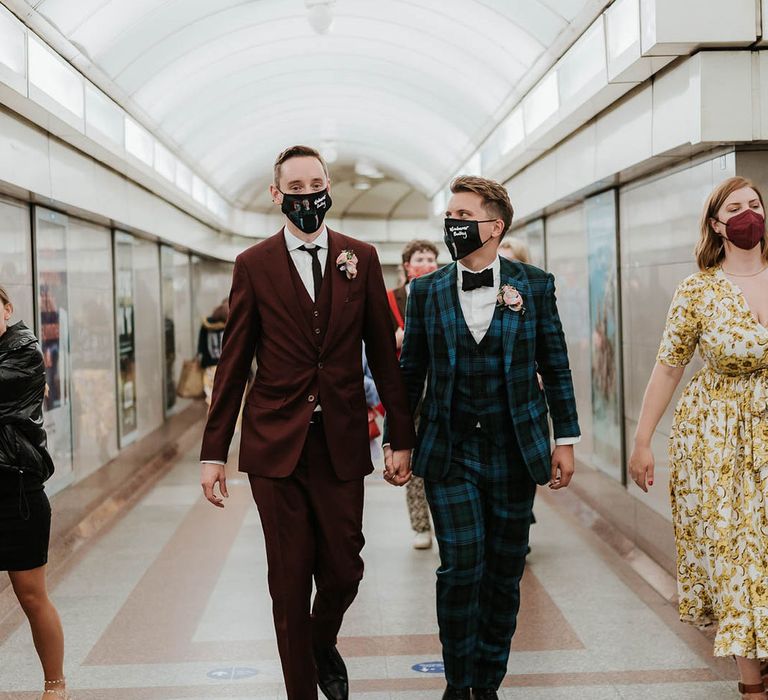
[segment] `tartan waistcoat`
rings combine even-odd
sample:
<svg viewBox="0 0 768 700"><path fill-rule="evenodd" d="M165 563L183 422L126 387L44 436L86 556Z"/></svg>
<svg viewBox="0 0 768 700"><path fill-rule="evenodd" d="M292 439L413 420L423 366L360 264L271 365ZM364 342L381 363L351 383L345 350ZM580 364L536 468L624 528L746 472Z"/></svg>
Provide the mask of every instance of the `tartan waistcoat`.
<svg viewBox="0 0 768 700"><path fill-rule="evenodd" d="M479 425L484 433L499 444L504 444L506 437L514 432L509 410L504 365L501 309L497 307L487 333L479 344L475 340L462 316L457 331L457 355L452 414L452 441L457 444Z"/></svg>

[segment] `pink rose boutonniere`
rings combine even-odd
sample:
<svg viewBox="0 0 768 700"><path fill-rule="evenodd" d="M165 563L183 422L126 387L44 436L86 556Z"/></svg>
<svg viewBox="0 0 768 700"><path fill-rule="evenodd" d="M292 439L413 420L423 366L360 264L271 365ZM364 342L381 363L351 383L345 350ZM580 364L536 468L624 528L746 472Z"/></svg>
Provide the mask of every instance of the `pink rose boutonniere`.
<svg viewBox="0 0 768 700"><path fill-rule="evenodd" d="M522 296L520 294L513 285L505 284L500 287L497 297L497 302L498 306L503 306L515 312L525 313L525 309Z"/></svg>
<svg viewBox="0 0 768 700"><path fill-rule="evenodd" d="M357 270L358 258L352 250L344 249L336 260L336 265L340 272L346 273L348 279L353 280L357 275Z"/></svg>

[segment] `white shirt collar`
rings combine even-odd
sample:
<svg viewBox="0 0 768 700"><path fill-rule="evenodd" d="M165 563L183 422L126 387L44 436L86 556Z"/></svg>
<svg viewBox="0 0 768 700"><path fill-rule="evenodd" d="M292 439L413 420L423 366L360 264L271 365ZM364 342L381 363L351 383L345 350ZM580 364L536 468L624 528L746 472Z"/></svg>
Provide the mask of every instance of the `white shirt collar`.
<svg viewBox="0 0 768 700"><path fill-rule="evenodd" d="M494 278L494 283L497 284L500 280L500 268L501 266L500 257L497 255L492 263L481 270L471 270L460 262L462 261L457 261L457 276L460 283L463 271L474 273L478 273L488 269L492 269Z"/></svg>
<svg viewBox="0 0 768 700"><path fill-rule="evenodd" d="M324 225L320 234L312 244L307 244L303 241L294 235L285 226L283 229L287 250L291 252L304 245L313 245L320 248L329 248L328 237L328 231L327 226Z"/></svg>

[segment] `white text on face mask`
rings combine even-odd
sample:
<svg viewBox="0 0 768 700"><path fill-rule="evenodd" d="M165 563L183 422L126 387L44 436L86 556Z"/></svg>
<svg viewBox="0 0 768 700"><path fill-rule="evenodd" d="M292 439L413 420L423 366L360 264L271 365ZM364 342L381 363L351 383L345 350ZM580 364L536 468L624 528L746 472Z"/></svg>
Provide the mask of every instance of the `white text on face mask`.
<svg viewBox="0 0 768 700"><path fill-rule="evenodd" d="M467 238L467 233L469 226L459 227L454 226L449 228L449 232L455 237Z"/></svg>

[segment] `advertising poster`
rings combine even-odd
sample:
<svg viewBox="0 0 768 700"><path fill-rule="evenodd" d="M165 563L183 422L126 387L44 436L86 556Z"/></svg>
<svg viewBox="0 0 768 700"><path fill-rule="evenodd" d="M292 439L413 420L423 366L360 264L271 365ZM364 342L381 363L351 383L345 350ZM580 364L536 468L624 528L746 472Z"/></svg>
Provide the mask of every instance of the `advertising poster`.
<svg viewBox="0 0 768 700"><path fill-rule="evenodd" d="M586 211L589 275L590 329L594 464L620 481L623 470L623 444L621 407L619 325L618 292L618 271L615 192L610 191L587 200Z"/></svg>

